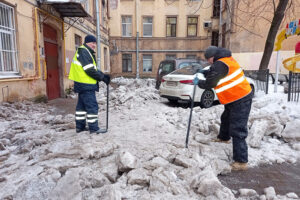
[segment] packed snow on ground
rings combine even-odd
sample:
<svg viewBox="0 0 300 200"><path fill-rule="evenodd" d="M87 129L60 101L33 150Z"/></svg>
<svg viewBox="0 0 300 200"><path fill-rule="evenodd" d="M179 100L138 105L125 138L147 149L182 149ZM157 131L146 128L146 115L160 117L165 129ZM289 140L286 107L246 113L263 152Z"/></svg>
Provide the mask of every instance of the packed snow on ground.
<svg viewBox="0 0 300 200"><path fill-rule="evenodd" d="M109 116L109 133L97 135L87 132L75 133L74 114L58 115L51 114L54 108L46 104L36 104L29 101L10 103L1 103L0 108L0 199L73 199L93 199L110 200L133 199L143 200L156 199L176 199L180 200L205 199L258 199L259 195L251 189L241 188L237 197L217 179L217 175L230 173L230 164L232 160L232 144L225 144L215 143L210 140L216 137L220 126L220 116L223 110L223 105L218 105L208 109L194 108L188 149L185 148L185 142L188 118L191 109L171 106L166 100L159 97L158 91L154 89L154 79L133 79L117 78L112 81L117 87L110 87ZM287 102L286 94L280 93L273 93L266 95L261 92L256 92L249 120L249 136L247 140L249 147L249 166L255 166L262 164L281 163L285 162L294 163L300 158L300 103ZM102 85L97 97L99 104L99 123L104 127L105 121L106 96L104 91L106 87ZM296 194L277 195L273 187L265 188L265 195L260 195L260 199L298 199Z"/></svg>

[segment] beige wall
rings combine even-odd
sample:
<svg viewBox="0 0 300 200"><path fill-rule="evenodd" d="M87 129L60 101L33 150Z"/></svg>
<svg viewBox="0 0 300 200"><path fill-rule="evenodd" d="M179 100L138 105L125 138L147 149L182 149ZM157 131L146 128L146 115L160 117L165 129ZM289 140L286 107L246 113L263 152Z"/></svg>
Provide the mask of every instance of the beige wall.
<svg viewBox="0 0 300 200"><path fill-rule="evenodd" d="M189 55L194 55L199 58L203 58L203 51L199 50L199 46L207 46L208 40L203 40L195 38L193 39L175 38L171 39L157 38L144 38L139 41L140 50L139 55L139 71L141 77L156 77L157 70L160 62L166 59L166 55L176 55L177 58L183 58ZM134 77L136 74L136 63L135 38L125 40L120 37L112 37L111 40L119 47L121 51L111 56L111 64L112 68L111 73L114 76L119 76ZM132 73L122 73L122 54L132 54ZM152 55L152 72L143 72L143 54ZM179 51L156 51L154 50L164 50L166 49L176 49ZM186 49L192 51L182 51Z"/></svg>
<svg viewBox="0 0 300 200"><path fill-rule="evenodd" d="M207 0L204 0L201 9L200 6L202 1L186 2L188 1L140 0L121 0L117 2L113 0L114 6L111 6L110 13L110 49L119 50L111 55L111 63L112 75L117 76L136 76L136 36L137 28L136 23L138 23L139 41L139 71L141 77L155 77L159 63L166 58L166 54L175 54L177 58L184 57L188 55L195 55L198 57L202 57L202 52L206 47L210 45L210 40L211 32L203 28L203 21L211 21L212 10L211 1ZM198 16L197 37L187 37L187 16ZM176 37L166 37L166 20L167 16L173 16L177 17L176 32ZM122 16L132 16L132 37L122 37ZM128 53L132 54L132 73L122 73L122 53ZM143 37L143 22L142 20L144 16L153 16L152 31L152 37ZM152 72L143 72L143 65L142 58L143 54L152 54ZM214 23L218 23L218 20L214 20Z"/></svg>
<svg viewBox="0 0 300 200"><path fill-rule="evenodd" d="M243 69L250 70L258 70L258 69L263 52L248 52L246 53L233 53L233 56L237 61ZM282 62L286 59L295 56L295 55L294 51L280 51L279 64L279 72L284 74L288 74L288 70L287 70L284 68ZM272 54L268 68L270 71L270 73L275 73L276 71L276 66L277 52L274 51Z"/></svg>
<svg viewBox="0 0 300 200"><path fill-rule="evenodd" d="M267 5L263 1L253 0L248 6L241 0L237 6L237 1L235 1L235 16L233 23L231 24L232 30L226 33L226 47L235 53L233 55L243 68L248 69L258 70L264 49L273 14L273 8L271 0ZM285 59L295 55L294 51L296 43L300 40L299 36L292 36L283 41L280 56L280 73L289 73L283 66L281 62ZM294 5L294 10L288 9L279 29L278 34L285 28L286 24L300 16L300 7L295 7L300 5ZM271 73L275 73L276 67L276 58L277 52L274 51L272 54L268 68L269 68ZM227 9L223 14L223 22L227 22L230 27L230 20ZM264 7L258 5L266 5ZM228 1L232 3L234 1Z"/></svg>
<svg viewBox="0 0 300 200"><path fill-rule="evenodd" d="M30 0L26 1L22 0L0 0L1 2L14 7L17 46L18 52L18 64L19 76L10 78L0 76L0 88L4 88L4 92L0 98L0 102L8 100L12 101L33 98L42 95L47 95L46 88L46 69L44 63L45 57L41 52L44 50L43 23L48 24L57 31L58 55L59 76L60 84L60 91L61 97L65 97L65 90L69 88L73 85L73 81L68 80L68 75L73 56L75 52L75 34L82 36L82 41L87 34L92 34L96 36L96 30L95 23L92 18L86 19L82 22L75 23L71 28L67 19L64 23L65 30L63 30L62 25L63 21L59 18L59 14L54 12L47 16L44 12L38 10L38 24L37 31L35 31L36 27L35 14L36 0ZM108 27L107 23L102 21L100 16L101 24L101 35L103 39L101 45L101 69L104 70L104 48L107 48L107 55L109 59ZM93 17L93 0L89 0L89 14ZM110 72L110 65L108 58L108 70L105 72ZM40 59L40 66L38 63L38 58ZM38 57L37 50L40 54L40 57ZM43 4L41 7L47 9ZM102 4L100 4L100 12L101 8ZM38 42L38 49L37 46L37 40Z"/></svg>
<svg viewBox="0 0 300 200"><path fill-rule="evenodd" d="M9 79L1 77L0 80L0 88L4 88L4 91L0 99L0 103L2 101L10 100L13 101L33 97L39 95L45 95L46 91L44 90L45 86L45 82L41 80L35 80L38 76L37 59L35 49L36 47L34 29L35 29L34 16L32 5L24 1L11 0L7 1L0 1L9 6L14 7L16 35L16 47L18 51L17 58L18 65L17 67L20 73L20 76L11 78Z"/></svg>
<svg viewBox="0 0 300 200"><path fill-rule="evenodd" d="M142 33L142 16L153 16L153 37L166 37L166 16L177 16L177 37L186 37L187 27L187 16L198 16L198 36L207 36L207 30L203 29L203 21L211 21L212 9L210 0L204 0L202 6L198 11L201 1L197 1L188 3L185 1L172 1L172 2L161 0L138 0L138 8L137 12L139 27L139 32ZM121 16L126 16L124 15L132 16L132 36L136 36L136 4L134 0L120 0L116 9L110 9L110 36L114 37L117 36L121 36ZM210 7L207 9L202 9L206 7Z"/></svg>
<svg viewBox="0 0 300 200"><path fill-rule="evenodd" d="M230 38L229 48L234 52L263 52L266 40L273 16L274 10L271 0L268 4L263 3L263 1L255 0L250 3L251 7L250 8L241 1L237 6L237 1L235 1L235 8L238 6L239 9L235 9L235 15L234 21L232 25L232 30L229 34ZM296 4L289 9L285 12L285 16L283 22L282 22L278 32L279 33L285 28L286 24L300 17L300 5ZM295 44L299 41L299 37L290 37L283 42L282 49L283 51L287 51L294 50Z"/></svg>

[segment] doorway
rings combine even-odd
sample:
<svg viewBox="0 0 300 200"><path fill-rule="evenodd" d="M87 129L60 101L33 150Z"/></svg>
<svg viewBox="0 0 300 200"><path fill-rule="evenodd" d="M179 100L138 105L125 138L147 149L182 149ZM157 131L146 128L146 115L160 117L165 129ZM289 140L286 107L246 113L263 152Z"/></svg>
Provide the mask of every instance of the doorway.
<svg viewBox="0 0 300 200"><path fill-rule="evenodd" d="M57 31L48 25L43 23L44 48L45 50L45 58L47 69L47 75L46 84L48 100L50 100L55 99L60 97L60 88L59 77L58 56L58 50L57 35Z"/></svg>

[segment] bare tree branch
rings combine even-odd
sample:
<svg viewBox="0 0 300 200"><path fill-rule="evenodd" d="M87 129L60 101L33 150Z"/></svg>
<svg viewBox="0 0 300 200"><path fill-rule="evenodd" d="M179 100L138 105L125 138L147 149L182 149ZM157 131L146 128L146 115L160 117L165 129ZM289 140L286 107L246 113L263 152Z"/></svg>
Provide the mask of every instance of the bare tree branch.
<svg viewBox="0 0 300 200"><path fill-rule="evenodd" d="M275 12L274 15L268 35L266 41L264 51L261 62L260 63L259 70L263 70L268 68L268 66L274 46L275 38L281 23L284 17L284 14L286 10L289 0L280 0Z"/></svg>

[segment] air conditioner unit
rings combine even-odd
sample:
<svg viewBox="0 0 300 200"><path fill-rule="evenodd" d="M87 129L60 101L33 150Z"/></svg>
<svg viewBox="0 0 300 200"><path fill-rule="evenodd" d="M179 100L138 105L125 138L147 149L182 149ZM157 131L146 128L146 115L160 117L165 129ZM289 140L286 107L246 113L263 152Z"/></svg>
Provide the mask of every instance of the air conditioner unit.
<svg viewBox="0 0 300 200"><path fill-rule="evenodd" d="M203 23L204 28L211 28L212 26L212 22L211 21L207 21Z"/></svg>

